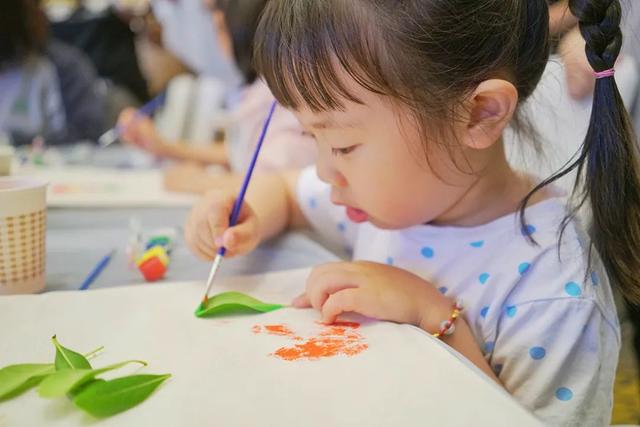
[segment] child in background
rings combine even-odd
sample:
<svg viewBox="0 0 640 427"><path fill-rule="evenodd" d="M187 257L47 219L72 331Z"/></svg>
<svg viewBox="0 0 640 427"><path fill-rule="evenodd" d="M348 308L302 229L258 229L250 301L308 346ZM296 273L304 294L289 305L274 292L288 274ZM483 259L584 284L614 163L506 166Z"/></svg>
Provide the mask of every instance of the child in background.
<svg viewBox="0 0 640 427"><path fill-rule="evenodd" d="M215 164L228 165L232 172L243 172L252 153L264 120L274 98L264 82L258 78L252 65L253 51L253 37L261 13L267 0L217 0L211 3L220 48L229 59L235 62L247 85L242 91L238 105L232 110L226 120L231 124L227 130L227 142L223 144L214 144L204 147L191 146L181 142L173 143L166 141L157 133L151 120L147 118L133 120L135 110L129 109L122 112L118 123L124 130L121 138L126 142L138 146L160 157L189 162L184 165L169 170L165 177L166 187L171 190L201 193L214 187L241 181L238 175L225 176L208 176L202 166ZM283 108L277 108L269 130L269 142L263 149L256 170L267 171L303 167L313 163L315 152L313 144L308 136L303 135L302 129L294 116Z"/></svg>
<svg viewBox="0 0 640 427"><path fill-rule="evenodd" d="M553 425L606 426L611 416L613 383L621 337L609 279L627 295L637 300L640 245L640 191L636 148L612 70L623 40L618 27L621 11L619 1L571 0L570 5L585 34L588 58L597 75L592 123L581 154L567 169L580 169L575 205L558 193L551 185L564 171L544 181L513 171L505 157L502 136L506 126L520 124L519 107L534 92L549 57L549 12L546 0L487 0L472 2L461 0L352 1L270 0L256 33L256 66L281 104L294 111L304 128L316 138L318 150L317 166L298 173L269 176L253 182L237 226L227 227L235 194L228 192L209 193L193 210L184 232L191 249L202 258L212 259L222 244L230 257L248 253L262 241L292 227L309 226L353 249L353 261L332 263L314 268L307 280L305 292L293 302L295 306L319 309L325 322L333 322L342 312L354 312L378 319L414 325L438 337L468 359L546 423ZM586 197L592 210L592 240L584 234L573 214ZM453 320L462 304L463 316Z"/></svg>
<svg viewBox="0 0 640 427"><path fill-rule="evenodd" d="M96 138L104 129L104 95L97 90L97 77L94 69L82 53L69 46L49 38L47 20L37 0L8 0L3 5L0 19L0 130L9 134L16 145L31 143L35 137L42 137L47 144L56 144L74 142Z"/></svg>

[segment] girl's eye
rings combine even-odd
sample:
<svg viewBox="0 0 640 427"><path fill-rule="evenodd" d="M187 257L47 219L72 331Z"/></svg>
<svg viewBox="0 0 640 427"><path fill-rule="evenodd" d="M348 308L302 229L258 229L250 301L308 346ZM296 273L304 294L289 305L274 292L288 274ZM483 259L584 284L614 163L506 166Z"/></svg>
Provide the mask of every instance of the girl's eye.
<svg viewBox="0 0 640 427"><path fill-rule="evenodd" d="M331 148L331 151L333 155L338 156L343 156L348 154L355 150L357 147L357 145L353 145L345 148Z"/></svg>

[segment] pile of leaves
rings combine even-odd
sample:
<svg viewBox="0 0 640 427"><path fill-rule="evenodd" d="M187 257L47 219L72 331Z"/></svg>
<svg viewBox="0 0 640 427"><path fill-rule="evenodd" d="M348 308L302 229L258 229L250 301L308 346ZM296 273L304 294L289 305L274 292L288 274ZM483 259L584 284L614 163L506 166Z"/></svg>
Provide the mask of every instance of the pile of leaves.
<svg viewBox="0 0 640 427"><path fill-rule="evenodd" d="M126 376L109 380L100 379L98 376L109 371L115 370L129 364L135 363L146 366L146 362L139 360L129 360L99 368L93 368L88 359L100 352L102 347L84 355L62 346L53 335L52 340L56 350L54 363L46 364L19 364L7 366L0 370L0 403L18 396L36 386L39 395L44 398L54 398L67 397L80 409L95 417L101 418L108 417L127 410L139 404L149 397L159 385L169 378L170 374L158 375L144 374Z"/></svg>

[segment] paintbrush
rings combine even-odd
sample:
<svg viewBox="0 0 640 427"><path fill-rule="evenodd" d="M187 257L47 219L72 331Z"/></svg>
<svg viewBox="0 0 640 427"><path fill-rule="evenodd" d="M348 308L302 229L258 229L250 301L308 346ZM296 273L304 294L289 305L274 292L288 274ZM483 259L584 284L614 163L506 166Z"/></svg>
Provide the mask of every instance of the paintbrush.
<svg viewBox="0 0 640 427"><path fill-rule="evenodd" d="M135 112L132 123L142 118L143 117L152 115L164 102L166 92L162 92ZM103 133L98 139L98 143L101 148L107 147L116 141L124 130L121 126L116 126Z"/></svg>
<svg viewBox="0 0 640 427"><path fill-rule="evenodd" d="M230 228L236 225L245 195L259 154L277 103L274 101L271 106L268 114L264 122L260 136L257 144L250 164L248 168L239 194L235 201L229 220L229 226ZM206 307L210 290L223 258L226 252L226 247L220 247L214 260L212 266L207 282L207 287L201 305L202 309Z"/></svg>

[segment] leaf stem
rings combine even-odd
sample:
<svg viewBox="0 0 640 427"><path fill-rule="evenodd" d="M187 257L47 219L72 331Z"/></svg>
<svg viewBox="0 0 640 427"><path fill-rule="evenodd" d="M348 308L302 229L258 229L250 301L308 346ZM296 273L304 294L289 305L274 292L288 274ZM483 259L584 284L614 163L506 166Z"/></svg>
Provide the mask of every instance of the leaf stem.
<svg viewBox="0 0 640 427"><path fill-rule="evenodd" d="M88 359L91 358L93 358L95 355L103 350L104 350L104 346L100 346L100 347L88 353L84 354L84 357Z"/></svg>

